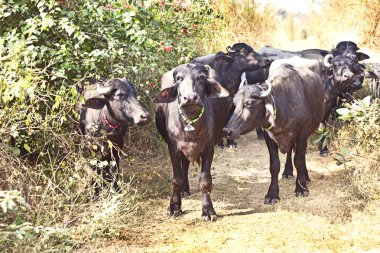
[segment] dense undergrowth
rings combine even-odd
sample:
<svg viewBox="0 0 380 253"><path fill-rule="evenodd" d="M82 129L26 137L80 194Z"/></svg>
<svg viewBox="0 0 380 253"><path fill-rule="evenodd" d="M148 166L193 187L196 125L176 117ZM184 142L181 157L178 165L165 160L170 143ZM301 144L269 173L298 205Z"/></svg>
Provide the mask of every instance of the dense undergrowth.
<svg viewBox="0 0 380 253"><path fill-rule="evenodd" d="M269 6L259 11L255 1L189 1L176 0L168 1L86 0L74 1L58 0L0 0L0 251L46 252L70 252L87 242L102 237L117 238L140 211L139 202L145 193L138 191L134 177L124 179L121 194L109 194L106 190L100 200L95 202L89 201L92 193L91 181L98 178L88 165L88 157L82 155L87 147L76 129L78 102L81 98L76 89L77 85L89 79L117 77L126 77L135 83L142 103L153 112L151 98L159 89L160 78L163 73L176 65L187 62L195 56L217 52L236 42L245 42L256 48L270 43L276 30L275 13ZM333 144L342 149L338 158L350 168L353 189L365 201L374 200L379 192L373 180L380 177L376 161L380 159L379 142L379 102L374 100L362 108L359 114L342 123ZM130 130L126 138L126 146L122 158L125 170L132 166L145 168L160 164L164 153L164 148L152 123L144 128ZM374 34L364 40L374 46L379 34ZM365 156L367 163L354 163L359 156ZM358 108L354 105L346 105L351 114ZM149 166L140 166L149 160ZM355 102L360 106L368 102Z"/></svg>
<svg viewBox="0 0 380 253"><path fill-rule="evenodd" d="M196 48L197 39L211 18L212 12L207 1L125 1L94 1L84 0L78 1L28 0L16 1L0 1L0 158L0 204L0 251L20 248L26 251L70 251L82 243L98 236L107 236L115 232L112 227L125 221L127 216L136 210L136 200L141 194L131 187L132 179L126 179L121 195L108 195L104 193L103 199L95 203L89 202L92 192L91 181L97 177L88 165L87 158L82 156L86 147L76 129L78 103L80 97L75 86L90 79L126 77L135 83L139 93L139 100L152 111L151 95L158 91L160 77L165 71L198 55ZM142 129L131 129L127 137L127 145L123 160L127 166L133 166L138 157L153 158L162 155L162 146L152 124Z"/></svg>

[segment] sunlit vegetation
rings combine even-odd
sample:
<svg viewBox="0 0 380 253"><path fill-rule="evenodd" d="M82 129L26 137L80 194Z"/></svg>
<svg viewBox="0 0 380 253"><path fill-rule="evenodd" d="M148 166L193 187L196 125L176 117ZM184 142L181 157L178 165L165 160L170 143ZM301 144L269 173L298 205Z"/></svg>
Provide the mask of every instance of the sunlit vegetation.
<svg viewBox="0 0 380 253"><path fill-rule="evenodd" d="M349 39L375 50L380 50L380 3L376 0L325 0L321 12L313 12L308 16L296 16L269 6L261 7L253 0L240 1L176 0L164 1L94 0L0 0L0 252L72 252L101 238L126 239L129 226L139 226L136 216L143 220L147 203L157 203L168 195L170 170L164 170L163 164L169 168L164 146L158 136L153 123L141 129L131 129L126 138L126 145L122 159L124 164L122 173L132 167L136 173L124 177L121 195L106 191L97 202L90 201L93 190L91 182L100 178L89 167L90 154L86 151L86 141L77 133L78 105L82 99L76 86L91 79L118 77L126 77L136 84L141 102L153 113L154 107L151 99L159 90L161 77L164 72L197 56L214 53L236 42L244 42L257 49L265 45L270 45L287 48L293 41L302 45L329 49L349 32ZM380 117L379 100L367 97L372 93L367 89L340 111L341 119L336 119L338 127L331 138L336 161L346 169L348 178L344 181L355 207L379 202ZM138 188L144 179L149 183L149 189ZM335 238L333 242L322 247L334 251Z"/></svg>

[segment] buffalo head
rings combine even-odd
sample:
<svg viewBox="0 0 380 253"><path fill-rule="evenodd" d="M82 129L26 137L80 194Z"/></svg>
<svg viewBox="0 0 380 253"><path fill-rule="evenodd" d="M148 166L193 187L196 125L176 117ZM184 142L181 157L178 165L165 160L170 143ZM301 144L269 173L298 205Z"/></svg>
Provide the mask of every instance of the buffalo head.
<svg viewBox="0 0 380 253"><path fill-rule="evenodd" d="M335 84L341 85L342 92L347 92L352 90L356 90L361 89L364 77L376 79L378 77L372 72L366 70L364 65L356 62L351 58L347 56L339 55L335 57L331 54L325 55L324 62L325 66L331 69L332 71L333 80Z"/></svg>
<svg viewBox="0 0 380 253"><path fill-rule="evenodd" d="M154 99L154 103L170 103L174 101L178 103L180 108L185 108L186 110L199 111L204 107L205 99L207 98L228 97L229 95L228 91L223 88L218 81L215 71L210 66L197 63L191 63L178 66L171 72L173 73L172 78L173 85L162 90Z"/></svg>
<svg viewBox="0 0 380 253"><path fill-rule="evenodd" d="M227 49L227 53L219 52L214 60L219 61L233 63L237 70L242 71L255 70L261 68L269 67L272 61L264 57L256 52L249 46L244 43L235 43L232 47L228 46Z"/></svg>
<svg viewBox="0 0 380 253"><path fill-rule="evenodd" d="M136 90L133 84L128 80L124 78L115 78L104 82L98 82L96 85L96 89L87 91L84 95L85 99L85 107L101 110L102 109L106 110L108 115L109 115L114 119L120 122L132 123L136 125L142 125L148 122L150 118L149 114L140 104L136 97Z"/></svg>
<svg viewBox="0 0 380 253"><path fill-rule="evenodd" d="M223 130L227 137L232 138L239 138L241 134L244 134L258 126L274 126L275 113L269 96L271 92L272 86L270 82L266 82L253 85L246 85L239 89L238 93L234 97L235 110L228 123Z"/></svg>
<svg viewBox="0 0 380 253"><path fill-rule="evenodd" d="M324 65L328 68L332 70L332 77L335 85L337 85L342 86L343 90L345 87L347 88L354 83L355 79L354 69L354 65L356 64L351 58L344 56L339 55L335 57L331 54L329 54L325 56L324 61Z"/></svg>
<svg viewBox="0 0 380 253"><path fill-rule="evenodd" d="M356 62L371 58L367 54L357 51L360 49L357 45L357 44L351 41L342 41L338 43L336 47L331 50L333 55L335 56L339 55L346 56L350 58L354 61Z"/></svg>

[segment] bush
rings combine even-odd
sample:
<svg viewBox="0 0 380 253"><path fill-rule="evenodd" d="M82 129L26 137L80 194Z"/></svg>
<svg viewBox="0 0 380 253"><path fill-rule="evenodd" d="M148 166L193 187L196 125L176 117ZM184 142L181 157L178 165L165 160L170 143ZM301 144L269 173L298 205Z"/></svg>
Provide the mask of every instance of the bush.
<svg viewBox="0 0 380 253"><path fill-rule="evenodd" d="M376 99L372 100L369 96L362 99L354 100L352 104L347 104L342 108L338 109L339 118L345 122L337 134L336 139L337 145L340 146L340 152L337 156L337 159L348 166L349 170L348 176L352 187L352 191L354 195L365 201L378 200L380 195L380 169L378 165L380 158L380 100Z"/></svg>
<svg viewBox="0 0 380 253"><path fill-rule="evenodd" d="M21 212L22 219L7 215L2 220L2 228L8 228L18 219L17 226L25 226L32 236L20 238L9 236L4 239L8 245L34 246L41 251L54 246L42 241L34 228L47 227L60 227L73 228L80 223L84 224L82 228L68 230L74 234L79 230L93 231L83 238L81 234L74 244L89 240L96 230L109 228L105 217L96 221L88 217L100 212L104 205L111 203L118 207L109 218L126 217L135 210L137 193L129 183L122 184L123 192L116 200L106 195L95 205L98 209L90 209L88 201L92 193L91 181L98 176L88 167L88 160L81 155L86 145L75 129L78 120L77 105L80 99L76 86L90 79L121 77L126 77L136 84L140 99L148 108L152 109L151 95L159 90L157 83L164 72L179 64L183 63L197 55L196 44L203 28L210 20L212 12L207 1L174 1L81 0L77 1L27 0L9 0L0 4L0 109L0 188L6 191L15 191L31 208ZM145 129L131 130L128 134L134 146L127 147L130 157L125 161L133 164L133 157L150 148L159 154L159 136L152 133L153 125ZM71 236L64 236L62 243L67 239L73 242ZM89 209L92 213L84 215Z"/></svg>

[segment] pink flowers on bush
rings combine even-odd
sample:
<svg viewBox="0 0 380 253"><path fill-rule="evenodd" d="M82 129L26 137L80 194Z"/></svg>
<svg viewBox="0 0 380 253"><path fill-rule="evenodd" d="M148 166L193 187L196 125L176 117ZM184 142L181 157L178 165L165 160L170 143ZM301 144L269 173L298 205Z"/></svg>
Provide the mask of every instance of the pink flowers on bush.
<svg viewBox="0 0 380 253"><path fill-rule="evenodd" d="M168 46L162 45L162 49L166 51L168 53L170 53L174 48L174 46L170 45Z"/></svg>

